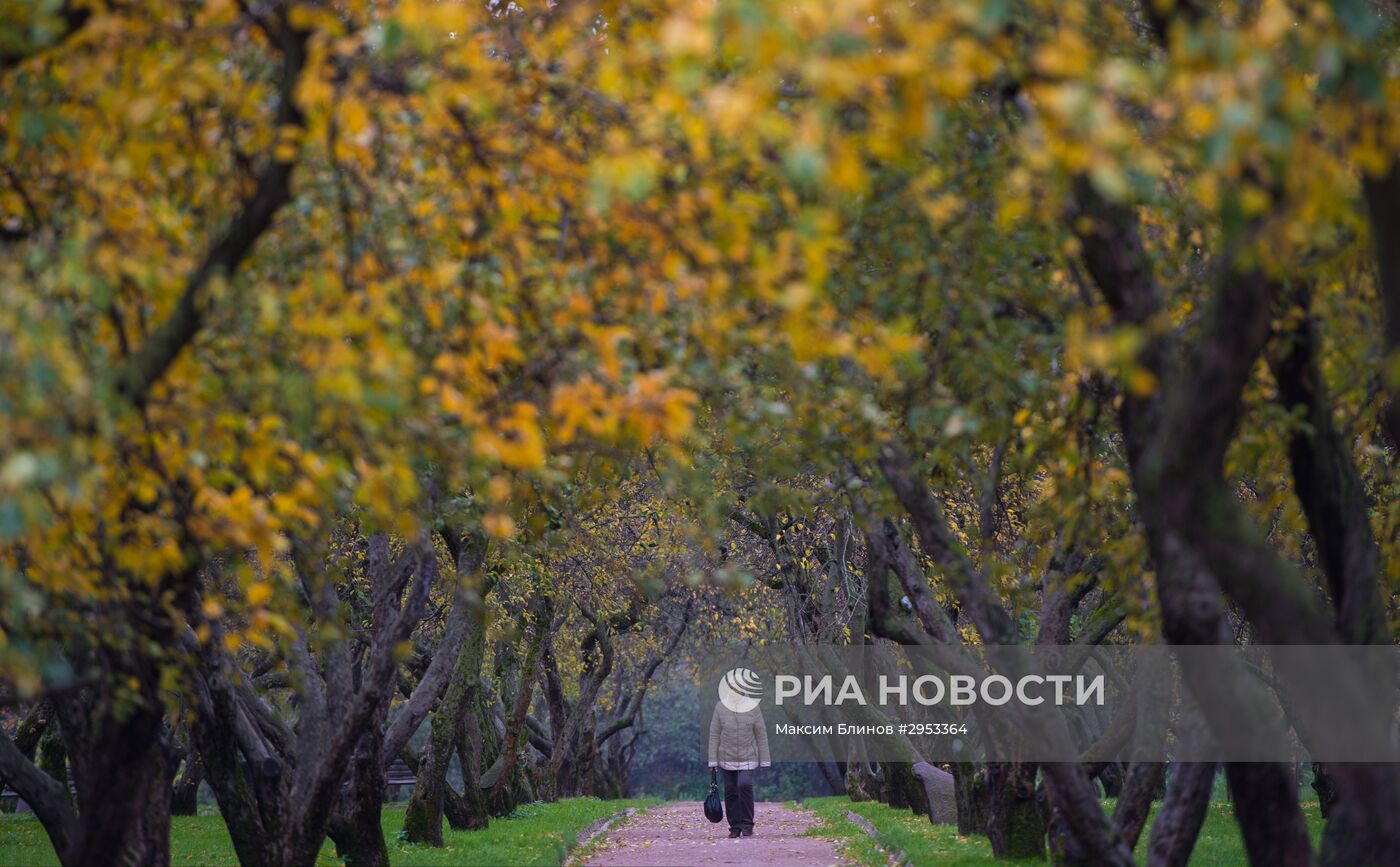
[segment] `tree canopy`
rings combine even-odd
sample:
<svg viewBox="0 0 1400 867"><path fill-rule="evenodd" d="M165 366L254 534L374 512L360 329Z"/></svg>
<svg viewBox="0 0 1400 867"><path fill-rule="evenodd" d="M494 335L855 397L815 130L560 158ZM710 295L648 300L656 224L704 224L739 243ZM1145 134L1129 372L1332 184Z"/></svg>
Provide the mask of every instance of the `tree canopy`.
<svg viewBox="0 0 1400 867"><path fill-rule="evenodd" d="M167 861L171 775L202 767L244 860L310 863L327 834L362 863L382 863L383 838L355 838L378 806L385 767L406 754L421 774L407 833L441 843L441 820L475 828L527 797L624 791L653 678L704 642L1391 644L1400 621L1400 160L1400 8L1367 0L784 2L547 2L196 0L0 0L0 701L61 732L78 795L39 770L25 723L0 740L0 774L34 804L63 861ZM1377 863L1400 844L1400 778L1386 765L1331 766L1323 863ZM1050 792L1050 820L1032 847L1063 861L1128 864L1141 824L1104 815L1082 766L1014 769ZM1251 858L1272 864L1312 862L1298 804L1276 765L1227 767ZM1372 687L1375 671L1339 672L1326 700L1347 702Z"/></svg>

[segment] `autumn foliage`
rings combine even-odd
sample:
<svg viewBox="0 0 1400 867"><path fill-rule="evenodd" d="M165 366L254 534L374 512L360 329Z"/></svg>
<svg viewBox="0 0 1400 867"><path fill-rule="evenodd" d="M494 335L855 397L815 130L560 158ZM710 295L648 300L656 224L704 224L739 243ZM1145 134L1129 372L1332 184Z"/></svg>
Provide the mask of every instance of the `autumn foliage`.
<svg viewBox="0 0 1400 867"><path fill-rule="evenodd" d="M434 783L415 796L410 833L441 841L441 818L475 828L527 798L625 790L634 732L654 673L701 640L968 642L1391 643L1400 615L1396 456L1400 425L1400 9L1361 0L1326 2L614 2L171 0L0 0L0 701L63 733L77 798L37 768L20 728L0 743L0 775L33 803L64 862L169 860L170 777L201 766L245 860L310 863L327 833L357 863L383 863L383 839L355 837L378 804L383 768L406 753ZM1129 864L1141 828L1105 815L1081 767L1013 769L1050 794L1049 822L1024 839L1061 862ZM1382 765L1331 769L1323 863L1378 863L1400 845L1400 777ZM1265 864L1313 861L1296 798L1268 768L1228 768L1250 856ZM1336 701L1368 688L1368 672L1339 673ZM460 796L441 780L455 751L469 780ZM410 753L409 736L431 716L431 748Z"/></svg>

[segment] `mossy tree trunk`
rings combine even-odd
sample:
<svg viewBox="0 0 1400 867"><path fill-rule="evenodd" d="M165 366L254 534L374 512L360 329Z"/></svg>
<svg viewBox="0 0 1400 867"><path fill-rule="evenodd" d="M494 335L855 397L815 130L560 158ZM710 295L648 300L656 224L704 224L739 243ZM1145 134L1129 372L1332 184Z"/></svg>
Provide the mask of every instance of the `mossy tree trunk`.
<svg viewBox="0 0 1400 867"><path fill-rule="evenodd" d="M36 765L47 775L64 786L65 793L67 789L67 751L57 725L50 725L39 739L36 752Z"/></svg>
<svg viewBox="0 0 1400 867"><path fill-rule="evenodd" d="M988 765L988 804L986 833L991 842L994 855L999 858L1045 858L1046 822L1035 798L1035 781L1037 765L1029 763L995 762Z"/></svg>
<svg viewBox="0 0 1400 867"><path fill-rule="evenodd" d="M57 703L60 730L74 776L80 832L77 843L63 860L75 864L103 863L165 865L171 861L169 848L172 747L165 735L163 703L156 687L158 676L143 670L138 705L118 715L113 699L86 700L81 696L71 696ZM56 762L45 770L60 781L63 793L67 794L66 768Z"/></svg>
<svg viewBox="0 0 1400 867"><path fill-rule="evenodd" d="M449 824L454 830L471 830L486 827L492 813L487 795L482 784L483 774L497 756L499 745L495 727L492 703L485 700L485 687L478 677L478 683L468 701L456 745L461 766L464 785L462 796L455 800L457 809L444 810Z"/></svg>
<svg viewBox="0 0 1400 867"><path fill-rule="evenodd" d="M203 764L197 752L191 748L187 753L182 769L172 788L171 809L172 815L187 816L197 815L199 788L204 776Z"/></svg>
<svg viewBox="0 0 1400 867"><path fill-rule="evenodd" d="M348 867L389 867L389 859L381 824L381 809L386 783L381 753L383 730L375 725L363 734L354 754L346 785L341 794L342 804L329 824L329 834L335 843L337 851Z"/></svg>
<svg viewBox="0 0 1400 867"><path fill-rule="evenodd" d="M483 617L476 617L472 624L453 671L451 681L438 709L431 717L431 733L421 755L417 784L406 811L403 837L409 842L436 847L443 847L442 825L448 771L459 731L468 713L476 714L474 703L479 700L486 625ZM464 766L464 790L465 825L469 828L484 828L489 821L485 801L480 789L480 770Z"/></svg>
<svg viewBox="0 0 1400 867"><path fill-rule="evenodd" d="M975 763L961 762L951 764L951 772L954 777L958 833L964 836L985 834L986 824L986 780Z"/></svg>
<svg viewBox="0 0 1400 867"><path fill-rule="evenodd" d="M884 764L887 788L897 793L899 804L891 802L891 806L907 807L917 815L927 816L929 812L927 797L919 780L914 774L912 764L904 762L893 762Z"/></svg>
<svg viewBox="0 0 1400 867"><path fill-rule="evenodd" d="M909 808L908 793L905 787L900 783L897 773L897 763L887 762L880 762L880 768L883 784L882 788L883 802L890 807L896 809Z"/></svg>

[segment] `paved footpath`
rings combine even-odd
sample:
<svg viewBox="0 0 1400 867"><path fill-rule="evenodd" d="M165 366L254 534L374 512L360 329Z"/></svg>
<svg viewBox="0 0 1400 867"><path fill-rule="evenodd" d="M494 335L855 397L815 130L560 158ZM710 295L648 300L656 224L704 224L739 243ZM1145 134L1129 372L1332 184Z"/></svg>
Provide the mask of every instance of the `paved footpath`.
<svg viewBox="0 0 1400 867"><path fill-rule="evenodd" d="M659 806L635 816L602 838L587 863L591 867L690 867L702 865L762 865L766 867L831 867L850 863L838 855L833 840L801 836L818 821L814 816L778 803L764 802L756 804L755 836L728 840L728 822L712 824L706 820L700 802L678 802Z"/></svg>

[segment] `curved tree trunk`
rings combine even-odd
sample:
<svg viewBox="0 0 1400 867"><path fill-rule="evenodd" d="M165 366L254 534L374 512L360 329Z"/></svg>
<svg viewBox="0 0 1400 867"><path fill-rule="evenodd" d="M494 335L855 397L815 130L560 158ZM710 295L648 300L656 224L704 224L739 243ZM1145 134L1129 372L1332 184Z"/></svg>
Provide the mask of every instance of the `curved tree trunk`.
<svg viewBox="0 0 1400 867"><path fill-rule="evenodd" d="M1231 272L1229 286L1216 290L1203 326L1181 362L1173 334L1163 332L1149 341L1140 354L1141 363L1165 385L1151 396L1126 395L1119 411L1134 484L1158 577L1157 588L1166 636L1175 644L1232 643L1220 600L1222 590L1246 604L1246 613L1266 638L1283 635L1282 622L1313 624L1310 595L1270 573L1267 593L1247 593L1249 586L1263 587L1264 574L1278 571L1279 561L1237 532L1248 520L1201 520L1206 507L1239 518L1220 469L1240 412L1240 394L1269 333L1271 289L1260 274ZM1162 289L1156 284L1136 213L1131 206L1110 201L1082 180L1076 187L1076 228L1088 272L1120 325L1144 326L1164 308ZM1231 765L1229 772L1240 799L1237 814L1251 862L1286 865L1311 863L1310 843L1295 790L1289 791L1279 765ZM1239 570L1240 545L1263 570ZM1210 719L1215 732L1228 731L1228 718ZM1312 629L1288 635L1311 644Z"/></svg>
<svg viewBox="0 0 1400 867"><path fill-rule="evenodd" d="M80 830L77 816L68 797L67 787L38 768L29 756L25 755L10 737L0 730L0 769L9 785L13 786L28 804L41 824L61 862L67 863L65 859L70 851L77 848Z"/></svg>
<svg viewBox="0 0 1400 867"><path fill-rule="evenodd" d="M1185 867L1194 849L1209 803L1217 765L1211 762L1177 762L1172 767L1171 780L1162 806L1152 827L1149 840L1148 867Z"/></svg>
<svg viewBox="0 0 1400 867"><path fill-rule="evenodd" d="M23 759L31 762L35 760L38 744L51 727L52 705L45 699L33 705L18 724L12 738L13 745L18 753ZM4 775L0 773L0 786L10 786L9 781L5 779ZM13 807L7 806L0 808L5 812L13 812Z"/></svg>
<svg viewBox="0 0 1400 867"><path fill-rule="evenodd" d="M241 864L275 863L286 860L286 836L290 834L291 819L282 793L286 790L277 763L265 754L258 767L250 767L240 751L238 712L231 687L221 672L210 671L203 685L200 708L191 731L191 741L199 753L237 857Z"/></svg>
<svg viewBox="0 0 1400 867"><path fill-rule="evenodd" d="M534 626L517 685L509 718L505 721L505 727L498 755L503 763L499 778L491 782L489 796L494 811L498 809L502 803L511 800L507 788L516 777L515 771L519 757L519 748L528 727L528 711L534 692L545 634L549 623L537 621Z"/></svg>
<svg viewBox="0 0 1400 867"><path fill-rule="evenodd" d="M1151 806L1165 775L1166 765L1160 762L1135 762L1130 767L1113 816L1114 823L1129 850L1135 849L1147 821Z"/></svg>

